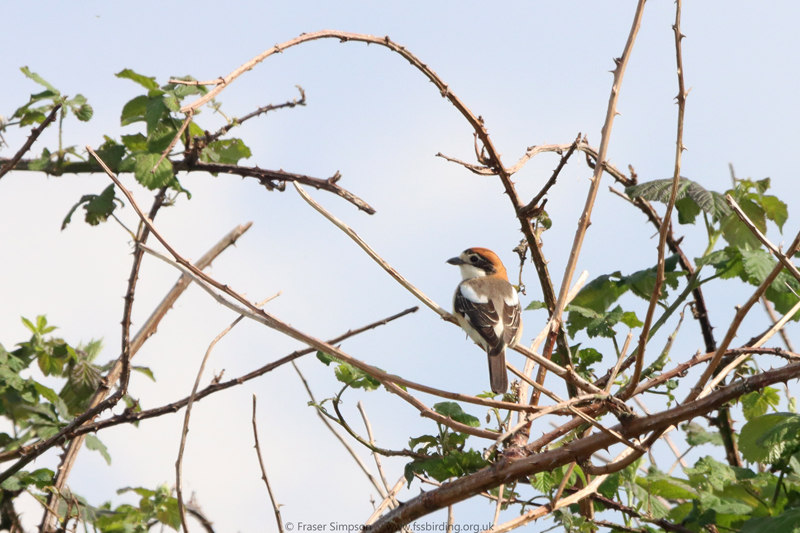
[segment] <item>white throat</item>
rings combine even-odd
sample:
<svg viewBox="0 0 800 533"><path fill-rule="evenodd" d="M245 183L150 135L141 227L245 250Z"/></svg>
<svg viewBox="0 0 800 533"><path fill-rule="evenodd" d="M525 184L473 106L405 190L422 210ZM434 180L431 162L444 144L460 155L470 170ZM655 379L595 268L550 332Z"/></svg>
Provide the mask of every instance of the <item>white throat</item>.
<svg viewBox="0 0 800 533"><path fill-rule="evenodd" d="M485 271L470 264L461 264L459 266L462 277L462 280L466 280L475 278L479 277L483 277L487 275Z"/></svg>

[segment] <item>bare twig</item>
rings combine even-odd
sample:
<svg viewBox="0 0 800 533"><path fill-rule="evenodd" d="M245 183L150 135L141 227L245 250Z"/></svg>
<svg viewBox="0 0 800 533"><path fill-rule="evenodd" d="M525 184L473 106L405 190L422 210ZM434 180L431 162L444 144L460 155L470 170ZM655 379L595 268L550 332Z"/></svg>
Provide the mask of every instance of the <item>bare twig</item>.
<svg viewBox="0 0 800 533"><path fill-rule="evenodd" d="M369 443L373 446L375 446L375 440L373 435L372 428L364 408L363 403L359 400L357 407L361 415L368 433ZM375 460L377 469L381 478L381 480L387 492L392 492L388 484L379 455L375 452L372 453Z"/></svg>
<svg viewBox="0 0 800 533"><path fill-rule="evenodd" d="M700 396L706 395L723 381L725 377L752 356L752 353L745 353L738 356L717 374L705 387ZM800 312L800 301L798 301L791 310L773 325L752 347L758 348L768 341L776 332L781 331L788 321L792 319L796 313Z"/></svg>
<svg viewBox="0 0 800 533"><path fill-rule="evenodd" d="M600 184L609 143L614 119L617 113L616 107L624 75L640 25L645 4L645 0L639 0L637 6L629 35L621 57L615 60L616 66L613 72L614 79L605 117L597 159L598 163L595 168L584 208L575 235L572 248L564 274L554 312L551 317L554 322L552 333L557 335L561 328L562 317L566 304L566 299L581 250L583 241L591 221L591 216L594 203ZM536 381L543 385L545 377L545 367L541 367ZM548 360L551 356L552 341L549 341L543 354ZM538 401L538 396L533 396L532 401Z"/></svg>
<svg viewBox="0 0 800 533"><path fill-rule="evenodd" d="M562 446L515 460L500 460L491 467L453 481L441 489L434 490L407 501L404 505L382 517L372 528L372 533L387 533L391 528L405 524L433 511L447 507L500 484L505 483L574 462L581 462L597 451L616 442L613 438L600 431L585 438L574 440ZM701 399L687 402L649 417L635 418L623 426L619 425L612 427L629 439L653 431L654 433L642 444L643 448L650 444L650 440L671 426L717 409L722 405L749 392L780 382L800 376L800 363L794 363L750 377L743 381L720 389ZM628 447L632 455L638 454Z"/></svg>
<svg viewBox="0 0 800 533"><path fill-rule="evenodd" d="M278 527L279 533L283 533L284 531L279 505L276 501L268 479L261 452L259 443L256 416L256 408L257 402L256 395L253 393L253 412L252 421L255 446L263 481L265 482L273 509Z"/></svg>
<svg viewBox="0 0 800 533"><path fill-rule="evenodd" d="M644 363L644 357L656 306L661 296L661 289L664 280L665 270L666 243L673 210L679 189L682 154L685 148L683 144L683 136L685 105L687 93L684 83L681 41L684 37L680 30L681 10L682 4L681 0L676 0L676 17L674 27L678 83L679 92L677 98L678 112L677 136L673 180L670 196L661 225L660 230L658 249L658 259L655 283L640 336L636 362L633 373L627 389L622 396L623 400L629 399L640 379Z"/></svg>
<svg viewBox="0 0 800 533"><path fill-rule="evenodd" d="M345 448L359 466L370 482L383 499L387 499L388 495L378 481L372 474L367 466L361 458L338 431L333 426L329 420L317 409L315 409L318 416ZM308 383L296 364L292 362L294 368L300 378L309 397L314 404L317 403Z"/></svg>
<svg viewBox="0 0 800 533"><path fill-rule="evenodd" d="M684 459L685 453L681 454L678 448L674 442L669 434L665 433L662 438L668 445L675 456L678 462L683 468L687 468L689 465ZM636 395L633 399L646 415L647 413L648 417L651 413L642 400Z"/></svg>
<svg viewBox="0 0 800 533"><path fill-rule="evenodd" d="M184 531L189 532L186 521L186 517L182 494L182 468L184 451L189 430L189 424L192 408L203 373L204 369L212 351L216 344L242 320L244 316L240 315L232 323L213 339L209 345L203 358L187 404L181 435L181 439L178 454L175 465L176 471L176 498L178 502L179 511ZM280 295L280 292L256 305L260 307L269 301Z"/></svg>
<svg viewBox="0 0 800 533"><path fill-rule="evenodd" d="M246 121L266 113L284 108L293 108L297 106L306 106L306 98L304 89L298 85L297 88L300 93L300 98L291 100L277 105L271 104L261 107L250 113L239 118L235 118L216 132L204 138L206 143L212 142L224 135L233 128L240 125Z"/></svg>
<svg viewBox="0 0 800 533"><path fill-rule="evenodd" d="M610 393L612 387L622 364L625 359L633 333L629 331L619 356L618 360L611 373L605 388L605 393Z"/></svg>
<svg viewBox="0 0 800 533"><path fill-rule="evenodd" d="M464 167L474 173L479 175L486 176L491 176L497 174L494 170L488 167L480 166L468 163L458 159L447 156L439 152L435 156L460 165Z"/></svg>
<svg viewBox="0 0 800 533"><path fill-rule="evenodd" d="M397 501L395 497L406 483L405 475L402 475L383 500L377 507L370 517L365 521L365 525L369 525L375 521L383 512L388 507Z"/></svg>
<svg viewBox="0 0 800 533"><path fill-rule="evenodd" d="M595 493L607 476L597 476L594 480L585 487L576 491L569 496L557 499L552 502L527 512L511 520L482 533L505 533L522 526L549 514L556 510L579 502ZM623 456L630 453L631 449L627 449L620 454ZM568 473L565 479L568 479L570 474ZM574 469L574 463L570 466Z"/></svg>
<svg viewBox="0 0 800 533"><path fill-rule="evenodd" d="M280 170L276 171L261 168L196 161L192 162L182 161L173 162L173 168L176 172L181 171L204 171L212 173L218 173L231 174L246 177L253 177L259 179L264 186L271 190L277 187L273 181L299 183L335 194L351 203L368 214L374 214L375 210L365 201L339 186L337 182L342 176L337 173L329 179L314 178L306 175L287 172Z"/></svg>
<svg viewBox="0 0 800 533"><path fill-rule="evenodd" d="M548 181L536 196L525 206L521 208L520 213L523 216L534 216L539 203L556 182L561 171L577 147L581 140L581 134L579 133L574 141L567 151L561 158L556 168Z"/></svg>
<svg viewBox="0 0 800 533"><path fill-rule="evenodd" d="M687 397L686 401L694 400L703 390L705 385L714 373L736 334L741 323L754 304L761 298L768 288L781 272L786 263L796 270L789 260L800 246L800 233L799 231L786 253L777 255L780 262L776 265L754 292L745 304L738 308L734 317L723 340L720 344L712 360ZM757 228L753 227L751 231Z"/></svg>
<svg viewBox="0 0 800 533"><path fill-rule="evenodd" d="M762 302L768 315L769 315L771 321L775 324L779 321L779 317L776 314L770 302L765 298L767 297L762 297ZM779 333L787 349L791 352L795 351L792 343L785 328L781 328L778 333Z"/></svg>
<svg viewBox="0 0 800 533"><path fill-rule="evenodd" d="M55 119L58 112L61 108L63 104L56 104L49 114L41 124L32 130L28 138L21 148L16 153L0 170L0 179L7 173L14 168L23 156L31 147L41 134Z"/></svg>
<svg viewBox="0 0 800 533"><path fill-rule="evenodd" d="M155 333L161 321L190 283L192 279L186 275L182 275L173 287L145 322L134 337L131 343L131 357L135 356L138 351L147 339ZM208 267L216 257L237 241L251 226L252 221L235 228L224 237L195 263L196 267L202 270ZM82 446L85 438L82 434L71 440L64 454L53 484L60 491L64 486ZM88 408L94 408L108 396L111 385L117 381L122 369L122 362L119 357L106 375L101 385L89 401ZM46 515L40 527L44 531L48 531L53 525L52 519ZM48 499L51 506L56 503L58 496L57 491L53 491Z"/></svg>
<svg viewBox="0 0 800 533"><path fill-rule="evenodd" d="M345 233L391 276L399 283L442 318L455 324L457 323L455 319L452 315L437 304L409 282L381 257L348 226L325 209L310 197L306 191L296 182L293 183L297 191L306 202Z"/></svg>

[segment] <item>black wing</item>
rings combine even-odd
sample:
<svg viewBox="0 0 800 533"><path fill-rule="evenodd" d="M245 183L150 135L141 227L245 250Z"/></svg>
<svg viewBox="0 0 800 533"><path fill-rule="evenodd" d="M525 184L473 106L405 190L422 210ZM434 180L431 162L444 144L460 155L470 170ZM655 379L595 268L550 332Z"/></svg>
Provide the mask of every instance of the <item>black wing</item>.
<svg viewBox="0 0 800 533"><path fill-rule="evenodd" d="M495 331L494 327L500 320L499 316L492 302L482 303L475 303L464 296L459 287L454 298L454 311L464 316L469 323L491 347L495 346L500 342ZM519 316L516 321L519 322Z"/></svg>

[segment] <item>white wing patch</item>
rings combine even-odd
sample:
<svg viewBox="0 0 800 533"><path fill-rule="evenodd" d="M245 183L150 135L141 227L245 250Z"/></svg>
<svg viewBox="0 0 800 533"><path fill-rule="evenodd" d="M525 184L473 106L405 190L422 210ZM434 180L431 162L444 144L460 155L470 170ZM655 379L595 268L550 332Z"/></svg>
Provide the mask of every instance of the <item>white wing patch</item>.
<svg viewBox="0 0 800 533"><path fill-rule="evenodd" d="M511 290L511 294L503 298L506 305L514 307L514 306L518 305L519 301L518 296L516 290L515 290L512 285Z"/></svg>
<svg viewBox="0 0 800 533"><path fill-rule="evenodd" d="M485 295L480 295L470 286L468 284L462 283L460 287L460 291L463 296L472 302L482 304L488 303L488 297ZM515 296L516 299L516 293Z"/></svg>

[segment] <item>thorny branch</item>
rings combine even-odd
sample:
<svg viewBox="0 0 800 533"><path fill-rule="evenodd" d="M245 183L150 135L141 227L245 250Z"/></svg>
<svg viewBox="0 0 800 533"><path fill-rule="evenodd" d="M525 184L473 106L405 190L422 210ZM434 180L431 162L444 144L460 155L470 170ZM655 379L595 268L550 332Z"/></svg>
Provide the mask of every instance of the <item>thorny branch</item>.
<svg viewBox="0 0 800 533"><path fill-rule="evenodd" d="M26 141L17 153L0 168L0 179L11 170L14 169L23 156L31 147L45 129L54 121L57 114L63 104L57 104L50 113L40 125L34 128Z"/></svg>

